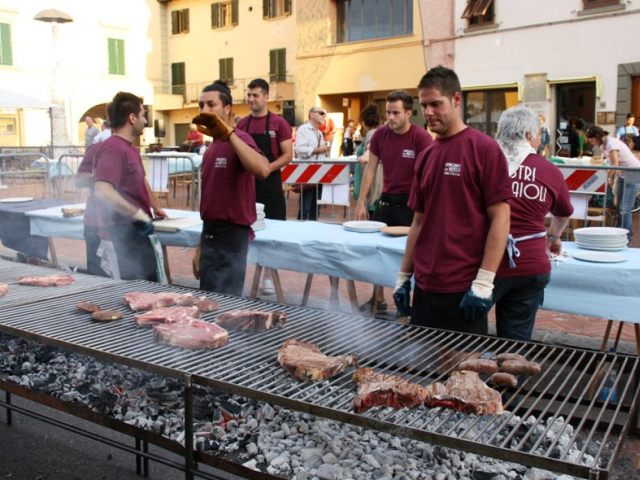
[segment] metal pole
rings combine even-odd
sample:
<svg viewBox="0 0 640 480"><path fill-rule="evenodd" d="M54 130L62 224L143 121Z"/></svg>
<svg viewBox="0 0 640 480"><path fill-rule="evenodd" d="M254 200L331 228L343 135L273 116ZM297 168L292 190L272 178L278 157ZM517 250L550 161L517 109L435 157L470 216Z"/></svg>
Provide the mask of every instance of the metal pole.
<svg viewBox="0 0 640 480"><path fill-rule="evenodd" d="M185 378L185 416L184 420L185 424L185 480L193 480L194 476L191 470L195 470L193 437L194 433L193 428L193 392L191 375L187 375Z"/></svg>

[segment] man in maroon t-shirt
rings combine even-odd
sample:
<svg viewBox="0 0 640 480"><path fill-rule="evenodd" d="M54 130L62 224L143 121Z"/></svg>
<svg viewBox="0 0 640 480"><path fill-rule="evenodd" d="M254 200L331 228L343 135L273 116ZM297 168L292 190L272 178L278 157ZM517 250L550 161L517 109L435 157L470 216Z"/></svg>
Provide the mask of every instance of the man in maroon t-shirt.
<svg viewBox="0 0 640 480"><path fill-rule="evenodd" d="M450 69L440 66L427 71L418 85L420 104L430 129L438 138L418 156L409 205L415 211L396 288L396 295L407 289L405 283L415 274L415 283L411 324L474 333L486 334L488 330L487 314L492 305L493 280L505 250L509 229L509 206L507 202L512 196L506 161L497 143L490 137L465 125L461 117L462 92L457 75Z"/></svg>
<svg viewBox="0 0 640 480"><path fill-rule="evenodd" d="M369 160L363 173L360 193L355 212L356 220L367 220L368 216L365 201L374 182L379 162L382 162L383 178L382 194L371 219L393 226L410 226L413 218L413 211L407 204L414 176L416 157L433 141L428 132L410 122L413 108L413 95L403 90L398 90L386 95L386 105L387 125L377 129L372 137L369 148ZM371 299L359 308L364 314L374 311L373 304L375 303L375 313L386 313L387 308L382 287L377 287Z"/></svg>
<svg viewBox="0 0 640 480"><path fill-rule="evenodd" d="M562 246L560 238L573 211L568 188L561 172L554 164L535 154L540 142L541 123L536 113L526 107L513 107L502 113L499 121L496 139L506 155L514 198L509 201L511 208L511 220L509 254L504 256L495 280L494 297L496 304L496 324L498 337L527 341L531 340L536 314L544 299L544 289L550 280L551 264L546 251L561 254ZM553 215L547 236L545 218L549 212Z"/></svg>
<svg viewBox="0 0 640 480"><path fill-rule="evenodd" d="M98 221L101 238L112 241L117 258L117 262L121 279L139 279L157 281L155 251L148 237L153 231L151 217L153 208L157 216L165 217L164 212L158 207L154 208L145 177L144 167L138 149L132 144L143 132L146 123L142 98L128 92L118 92L107 107L108 117L114 134L99 145L94 161L94 190L98 212Z"/></svg>
<svg viewBox="0 0 640 480"><path fill-rule="evenodd" d="M214 138L214 142L205 153L202 166L202 195L200 209L203 226L200 258L195 270L199 270L201 290L242 296L249 242L253 237L251 225L257 220L255 194L255 178L265 180L270 173L269 163L248 133L230 128L230 114L232 106L232 96L225 82L219 80L203 89L199 101L200 114L192 120L201 132Z"/></svg>

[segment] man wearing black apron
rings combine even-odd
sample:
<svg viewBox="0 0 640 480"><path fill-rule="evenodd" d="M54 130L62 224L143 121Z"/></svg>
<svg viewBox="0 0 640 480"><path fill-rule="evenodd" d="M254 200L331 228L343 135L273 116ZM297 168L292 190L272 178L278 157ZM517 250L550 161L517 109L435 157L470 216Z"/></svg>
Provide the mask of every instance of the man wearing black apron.
<svg viewBox="0 0 640 480"><path fill-rule="evenodd" d="M267 219L286 220L287 206L282 186L281 169L293 159L292 129L290 125L280 116L268 111L269 85L264 79L255 79L248 84L247 100L252 113L238 122L236 128L244 131L252 137L259 148L268 159L271 173L265 180L256 180L256 202L265 205L264 212ZM270 270L265 268L265 275L261 292L266 295L271 295L275 293Z"/></svg>

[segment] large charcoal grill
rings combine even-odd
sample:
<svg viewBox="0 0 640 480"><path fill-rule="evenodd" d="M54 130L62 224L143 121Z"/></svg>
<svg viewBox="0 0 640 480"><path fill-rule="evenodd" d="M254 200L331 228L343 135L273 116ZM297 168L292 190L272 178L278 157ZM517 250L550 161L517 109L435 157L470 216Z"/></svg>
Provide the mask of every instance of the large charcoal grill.
<svg viewBox="0 0 640 480"><path fill-rule="evenodd" d="M220 302L221 310L204 314L203 318L211 322L218 313L234 309L248 309L289 312L289 322L285 328L257 334L231 331L229 344L215 351L194 351L154 344L151 329L135 327L132 312L121 302L125 293L135 291L187 291L182 289L144 282L105 285L99 290L78 292L25 305L8 306L0 310L0 330L81 353L179 378L189 375L193 381L297 410L386 432L585 478L608 478L632 421L638 394L638 358L632 357L435 330L301 308L210 294ZM377 408L355 415L349 406L356 388L351 380L351 369L329 381L317 383L299 381L287 375L276 361L278 349L290 338L314 342L328 355L358 353L360 365L426 385L434 381L443 381L460 360L474 352L487 356L508 351L519 353L542 364L543 372L538 376L524 378L519 388L505 404L506 413L500 416L468 416L443 408L400 410ZM75 303L89 299L105 308L119 308L129 313L122 322L92 323L87 313L75 309ZM599 399L604 378L616 371L617 402ZM552 425L561 416L566 422L561 429ZM568 444L560 439L573 428ZM594 458L594 464L583 465L588 454ZM532 414L538 418L533 425L527 420ZM604 373L601 380L594 382L596 373ZM454 350L459 353L452 361L448 360Z"/></svg>

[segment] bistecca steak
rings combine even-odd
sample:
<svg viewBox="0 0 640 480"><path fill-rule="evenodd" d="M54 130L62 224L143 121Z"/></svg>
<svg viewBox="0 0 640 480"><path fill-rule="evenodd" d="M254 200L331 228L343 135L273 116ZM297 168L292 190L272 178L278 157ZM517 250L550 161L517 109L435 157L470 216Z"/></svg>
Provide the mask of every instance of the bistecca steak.
<svg viewBox="0 0 640 480"><path fill-rule="evenodd" d="M426 387L428 394L425 405L429 407L442 407L454 409L462 413L485 414L500 414L504 412L500 393L486 385L480 378L478 373L470 371L453 371L450 377L444 384L436 382Z"/></svg>
<svg viewBox="0 0 640 480"><path fill-rule="evenodd" d="M353 375L353 380L357 385L357 392L351 403L353 410L357 413L363 412L370 408L375 406L392 407L398 409L405 408L412 408L423 404L427 398L429 391L423 386L403 380L399 377L387 374L377 373L368 368L357 368Z"/></svg>
<svg viewBox="0 0 640 480"><path fill-rule="evenodd" d="M230 336L226 330L214 324L199 320L194 320L190 323L182 323L160 324L154 326L153 331L154 338L156 342L163 344L191 349L213 349L218 348L227 344Z"/></svg>
<svg viewBox="0 0 640 480"><path fill-rule="evenodd" d="M278 361L293 377L304 380L322 380L331 378L341 372L348 366L355 364L357 360L357 355L353 354L332 357L322 354L318 346L310 342L301 341L290 339L285 342L278 352Z"/></svg>
<svg viewBox="0 0 640 480"><path fill-rule="evenodd" d="M239 330L260 332L274 328L282 328L287 322L287 312L264 312L245 310L235 310L221 314L216 317L216 324L224 328L231 328Z"/></svg>
<svg viewBox="0 0 640 480"><path fill-rule="evenodd" d="M202 312L213 311L219 309L219 305L217 301L206 297L198 297L190 293L181 293L165 292L161 293L139 292L130 292L124 295L124 301L134 312L151 310L164 307L179 306L196 306Z"/></svg>
<svg viewBox="0 0 640 480"><path fill-rule="evenodd" d="M49 275L45 276L33 276L21 277L18 281L19 285L36 286L46 287L55 286L55 287L62 286L70 285L76 283L75 279L69 275Z"/></svg>
<svg viewBox="0 0 640 480"><path fill-rule="evenodd" d="M197 307L172 306L174 307L162 307L145 313L134 315L134 320L138 326L150 326L159 324L182 323L189 323L201 318L200 312Z"/></svg>
<svg viewBox="0 0 640 480"><path fill-rule="evenodd" d="M8 292L9 288L8 284L2 283L0 283L0 297L6 295Z"/></svg>

